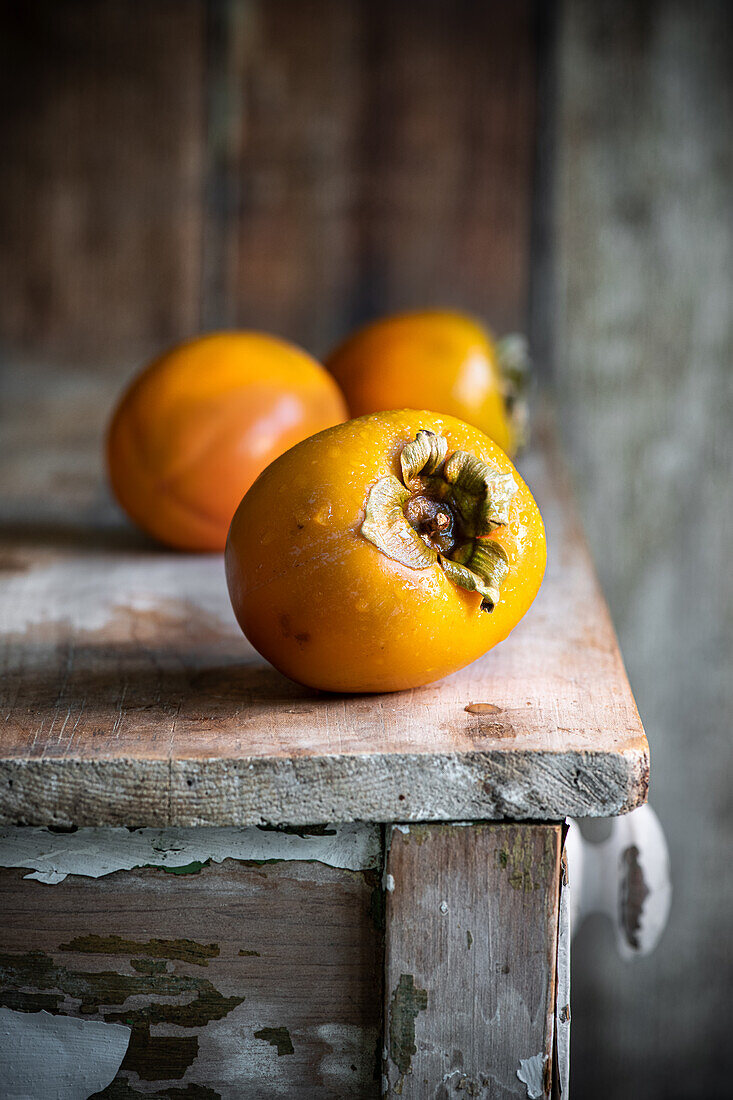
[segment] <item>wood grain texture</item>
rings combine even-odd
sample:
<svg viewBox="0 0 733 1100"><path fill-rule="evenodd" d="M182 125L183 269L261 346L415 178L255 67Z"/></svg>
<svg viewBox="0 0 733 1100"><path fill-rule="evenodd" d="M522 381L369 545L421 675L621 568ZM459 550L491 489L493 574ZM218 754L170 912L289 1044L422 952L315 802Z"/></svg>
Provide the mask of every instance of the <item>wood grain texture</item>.
<svg viewBox="0 0 733 1100"><path fill-rule="evenodd" d="M361 0L162 0L141 10L134 0L54 0L29 5L9 0L0 13L0 81L5 108L1 122L0 229L5 245L0 280L0 326L4 341L19 357L130 366L198 327L249 325L278 332L321 355L352 326L382 310L451 303L489 318L500 331L523 324L527 295L535 94L535 54L530 3L365 2Z"/></svg>
<svg viewBox="0 0 733 1100"><path fill-rule="evenodd" d="M355 207L357 282L352 291L352 321L397 308L453 305L489 319L500 332L524 324L528 278L536 81L532 5L525 0L515 3L428 0L397 4L381 0L360 5L362 64L360 144Z"/></svg>
<svg viewBox="0 0 733 1100"><path fill-rule="evenodd" d="M15 523L5 537L7 570L2 580L2 821L29 823L174 825L498 818L539 818L622 813L645 799L648 771L647 746L610 623L575 518L560 463L549 445L526 459L523 470L535 489L548 526L551 564L538 601L510 639L473 666L441 682L413 692L379 696L326 696L290 683L257 656L238 631L229 606L220 558L175 555L151 548L126 530L63 527L58 531Z"/></svg>
<svg viewBox="0 0 733 1100"><path fill-rule="evenodd" d="M386 1079L388 1096L447 1098L456 1094L498 1100L506 1097L549 1096L552 1078L561 826L513 825L421 825L394 829L387 859L385 978ZM540 1081L540 1093L527 1082Z"/></svg>
<svg viewBox="0 0 733 1100"><path fill-rule="evenodd" d="M733 222L731 218L733 105L733 7L724 0L590 4L566 0L559 29L556 230L557 251L556 374L564 438L579 494L581 511L651 742L654 764L651 797L670 845L674 891L669 927L653 956L622 968L610 935L598 924L587 924L574 943L573 1089L581 1096L706 1099L731 1092L733 1054L727 1026L733 982L733 876L725 872L731 853L730 777L733 772L733 587L729 562L733 536L730 475L733 470Z"/></svg>
<svg viewBox="0 0 733 1100"><path fill-rule="evenodd" d="M363 77L359 48L361 6L348 0L283 0L245 4L232 0L207 10L211 29L225 22L219 52L211 52L208 84L219 94L212 103L207 150L213 201L206 204L207 232L204 257L219 284L207 283L203 306L207 321L268 329L322 354L342 333L356 260L354 219L355 157L359 128L359 96Z"/></svg>
<svg viewBox="0 0 733 1100"><path fill-rule="evenodd" d="M15 348L19 354L63 361L128 362L157 350L163 342L195 332L199 314L204 105L203 4L166 0L143 6L112 0L97 0L81 5L65 0L44 0L30 5L9 0L0 11L0 93L4 106L0 123L0 237L4 240L0 276L0 326L4 346Z"/></svg>
<svg viewBox="0 0 733 1100"><path fill-rule="evenodd" d="M245 863L227 860L192 873L174 874L155 868L126 871L95 880L71 877L53 888L21 878L22 871L0 871L0 906L3 916L0 938L0 1004L21 1012L45 1011L124 1024L132 1029L129 1047L114 1083L99 1095L111 1100L147 1095L218 1097L243 1096L257 1100L283 1096L312 1100L349 1095L362 1098L379 1096L376 1068L381 996L381 935L374 924L374 891L379 889L376 873L347 871L311 862Z"/></svg>
<svg viewBox="0 0 733 1100"><path fill-rule="evenodd" d="M523 324L527 293L535 97L535 51L530 3L387 3L382 0L283 0L247 4L232 0L208 9L210 45L209 201L206 210L204 316L215 322L270 327L322 354L355 323L387 310L451 303L490 318L500 331Z"/></svg>

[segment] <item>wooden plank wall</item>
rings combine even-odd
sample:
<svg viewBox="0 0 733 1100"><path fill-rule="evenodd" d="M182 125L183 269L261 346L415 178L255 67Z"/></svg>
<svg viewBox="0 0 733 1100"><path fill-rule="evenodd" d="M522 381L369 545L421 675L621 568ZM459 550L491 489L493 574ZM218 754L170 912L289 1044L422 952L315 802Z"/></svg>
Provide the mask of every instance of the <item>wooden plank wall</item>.
<svg viewBox="0 0 733 1100"><path fill-rule="evenodd" d="M728 558L733 539L730 481L733 468L733 221L731 217L733 106L733 7L728 3L653 0L594 3L565 0L558 26L555 210L557 316L555 370L562 423L587 528L651 745L651 802L659 814L671 849L674 896L669 928L654 957L621 966L606 928L589 926L574 942L572 1088L581 1097L705 1098L728 1095L733 1065L727 1025L733 969L730 778L733 767L730 728L733 699L733 592Z"/></svg>
<svg viewBox="0 0 733 1100"><path fill-rule="evenodd" d="M0 11L0 96L3 106L0 134L0 238L3 244L0 272L0 332L5 355L73 363L127 363L197 326L202 215L201 180L204 164L204 10L200 4L163 0L150 5L132 5L113 0L74 2L6 0Z"/></svg>
<svg viewBox="0 0 733 1100"><path fill-rule="evenodd" d="M3 97L0 232L5 244L0 281L0 330L6 351L20 356L131 369L142 356L199 328L240 324L272 329L321 353L355 322L385 309L447 301L487 315L502 332L523 322L526 306L534 118L534 48L530 0L516 4L430 1L392 4L384 0L164 0L148 6L129 0L40 0L32 5L8 0L0 12L0 92Z"/></svg>

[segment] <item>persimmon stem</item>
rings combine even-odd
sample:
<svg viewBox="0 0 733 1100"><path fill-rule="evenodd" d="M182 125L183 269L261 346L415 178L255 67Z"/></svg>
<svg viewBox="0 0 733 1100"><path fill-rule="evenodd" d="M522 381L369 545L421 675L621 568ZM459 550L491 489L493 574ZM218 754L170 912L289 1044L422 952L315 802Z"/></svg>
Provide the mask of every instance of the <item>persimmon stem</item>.
<svg viewBox="0 0 733 1100"><path fill-rule="evenodd" d="M437 551L449 552L455 545L455 535L456 517L447 503L416 492L405 502L404 515L415 531L432 547Z"/></svg>

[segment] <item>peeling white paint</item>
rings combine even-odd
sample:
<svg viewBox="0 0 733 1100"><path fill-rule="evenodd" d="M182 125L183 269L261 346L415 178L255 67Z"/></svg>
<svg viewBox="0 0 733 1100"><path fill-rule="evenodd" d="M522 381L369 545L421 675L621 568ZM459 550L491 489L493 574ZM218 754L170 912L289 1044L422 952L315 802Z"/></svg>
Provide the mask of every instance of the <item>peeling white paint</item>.
<svg viewBox="0 0 733 1100"><path fill-rule="evenodd" d="M651 806L645 805L630 813L611 820L611 836L600 844L584 840L576 823L570 821L566 842L570 881L570 910L571 928L573 935L590 913L602 913L610 919L615 929L617 949L624 959L649 954L655 949L666 926L671 904L671 884L668 849L662 828ZM622 896L629 890L629 867L624 858L624 853L634 848L646 893L641 906L639 927L635 932L636 947L629 939L620 918Z"/></svg>
<svg viewBox="0 0 733 1100"><path fill-rule="evenodd" d="M527 1097L531 1100L541 1100L545 1096L544 1083L544 1074L545 1064L548 1060L548 1056L541 1051L527 1059L521 1059L516 1075L520 1081L526 1085Z"/></svg>
<svg viewBox="0 0 733 1100"><path fill-rule="evenodd" d="M570 1002L570 983L571 979L570 958L571 935L570 918L570 886L567 871L567 855L563 852L563 878L561 884L559 903L556 979L555 1012L555 1029L560 1096L567 1098L569 1094L570 1066L570 1031L571 1025Z"/></svg>
<svg viewBox="0 0 733 1100"><path fill-rule="evenodd" d="M26 1013L0 1007L0 1096L5 1100L83 1100L108 1086L116 1075L127 1050L131 1029L124 1025L51 1014L46 1012Z"/></svg>
<svg viewBox="0 0 733 1100"><path fill-rule="evenodd" d="M177 603L196 606L217 619L235 634L239 634L227 592L222 559L217 555L178 555L173 569L167 555L136 550L127 554L120 550L113 554L101 552L85 554L83 569L75 556L61 556L50 564L36 566L32 571L32 584L28 582L28 574L7 577L3 605L3 628L8 632L22 632L31 626L56 621L68 622L73 630L90 631L102 629L121 611L130 609L139 613L173 606ZM119 593L125 593L124 606L120 602Z"/></svg>
<svg viewBox="0 0 733 1100"><path fill-rule="evenodd" d="M395 886L395 880L393 875L389 873L385 873L383 880L383 888L388 892L394 892Z"/></svg>
<svg viewBox="0 0 733 1100"><path fill-rule="evenodd" d="M69 874L96 878L119 871L145 866L173 869L207 861L220 862L228 858L238 860L312 860L343 869L362 870L378 867L381 856L380 830L378 826L347 824L333 827L333 835L303 836L253 827L241 828L172 828L168 829L84 828L72 833L54 833L45 828L11 827L0 829L0 866L32 868L32 873L24 877L48 884L59 883Z"/></svg>
<svg viewBox="0 0 733 1100"><path fill-rule="evenodd" d="M400 832L405 835L410 835L410 826L405 824L395 824L394 827L395 830Z"/></svg>

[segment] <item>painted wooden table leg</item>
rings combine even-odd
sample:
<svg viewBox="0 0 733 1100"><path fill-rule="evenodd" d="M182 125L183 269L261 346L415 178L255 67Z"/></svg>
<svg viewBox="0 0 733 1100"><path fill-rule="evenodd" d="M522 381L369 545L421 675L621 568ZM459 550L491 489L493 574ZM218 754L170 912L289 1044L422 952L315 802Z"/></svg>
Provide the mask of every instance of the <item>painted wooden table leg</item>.
<svg viewBox="0 0 733 1100"><path fill-rule="evenodd" d="M483 1098L546 1097L552 1090L561 862L563 831L561 825L468 824L395 826L386 863L385 1049L383 1086L387 1095L422 1100L462 1094Z"/></svg>

